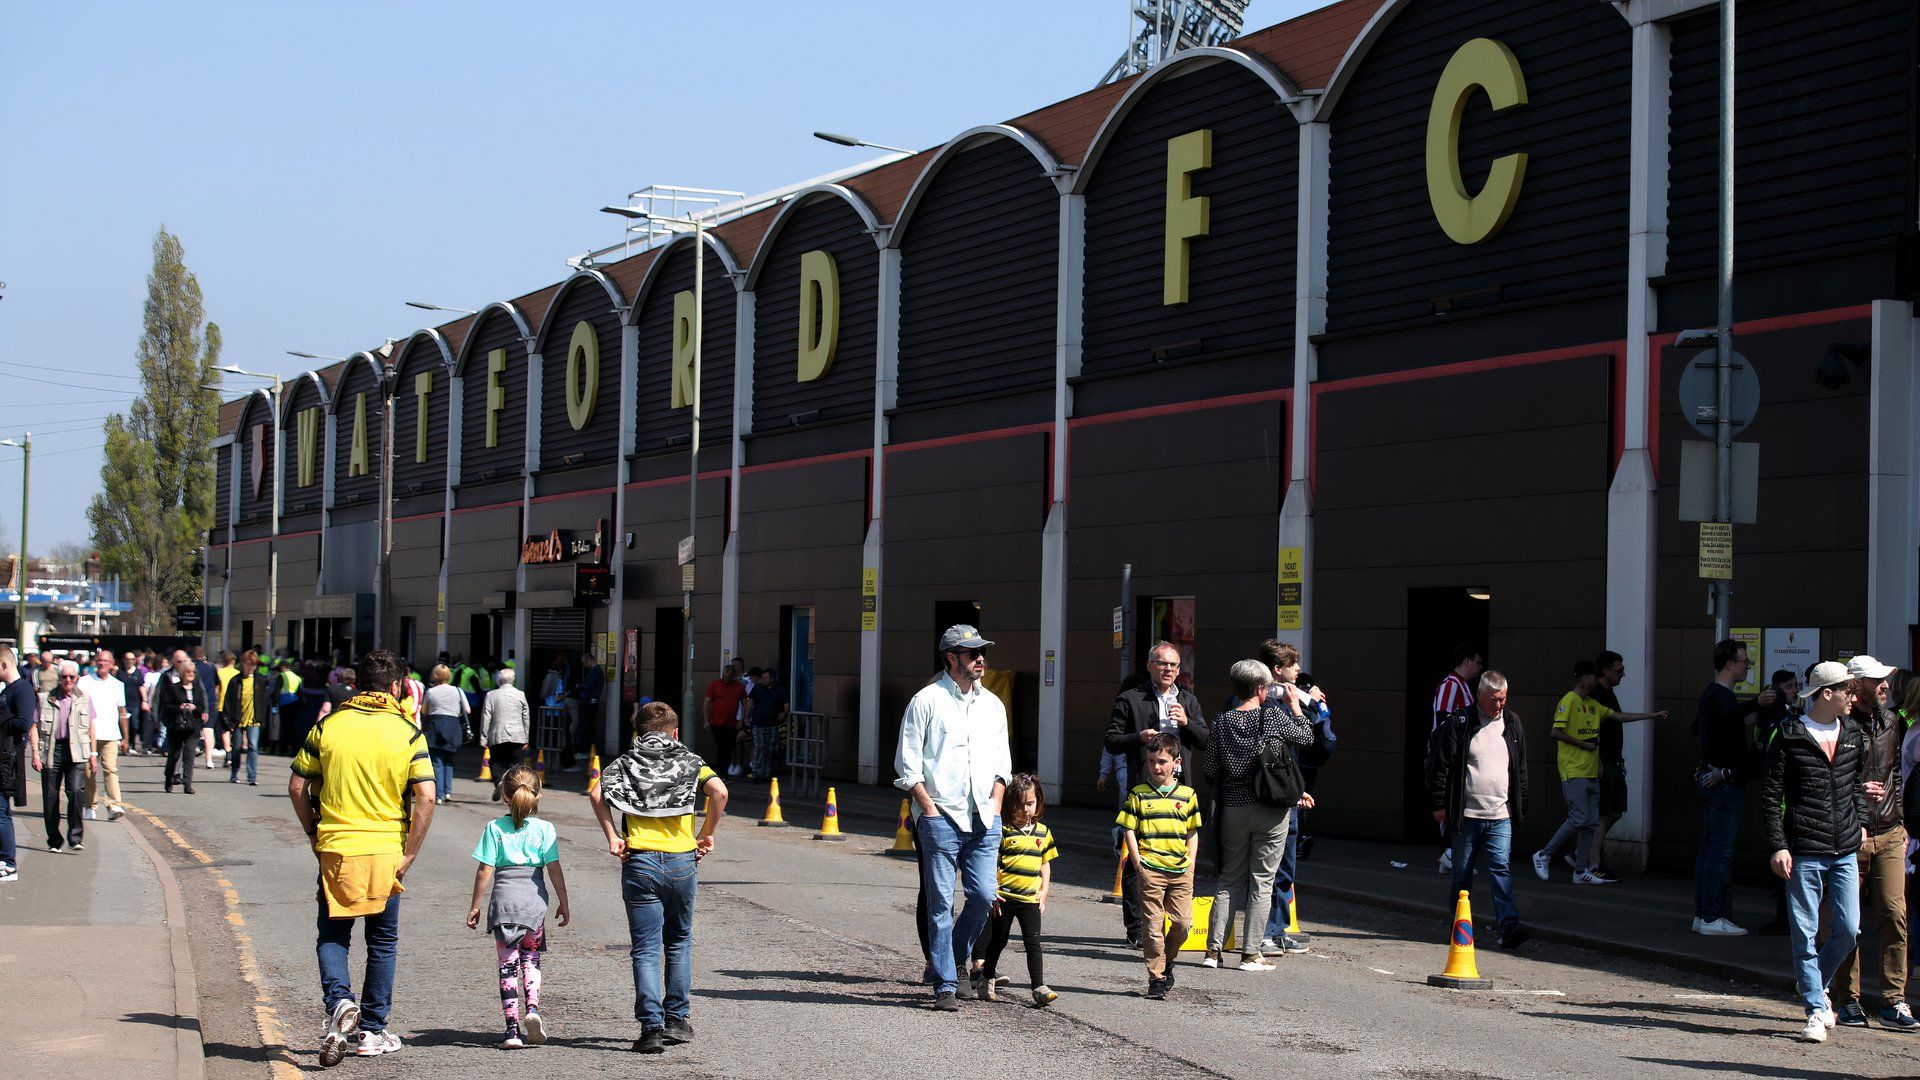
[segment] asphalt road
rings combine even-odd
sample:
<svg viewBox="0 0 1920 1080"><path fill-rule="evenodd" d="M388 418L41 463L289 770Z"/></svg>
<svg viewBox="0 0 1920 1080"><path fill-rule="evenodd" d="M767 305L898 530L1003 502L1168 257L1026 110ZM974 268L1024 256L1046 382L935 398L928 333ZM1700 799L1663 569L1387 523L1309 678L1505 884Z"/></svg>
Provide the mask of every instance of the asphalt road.
<svg viewBox="0 0 1920 1080"><path fill-rule="evenodd" d="M551 930L542 1007L553 1041L503 1056L491 939L463 926L474 871L469 852L493 809L477 781L459 781L456 804L441 807L422 857L409 876L393 1027L408 1043L396 1056L343 1062L340 1071L368 1077L466 1077L502 1067L528 1077L658 1068L688 1077L928 1076L962 1070L973 1076L1379 1076L1400 1078L1733 1075L1775 1077L1920 1076L1920 1035L1838 1029L1822 1047L1792 1042L1800 1009L1783 995L1564 946L1537 943L1518 956L1482 950L1479 970L1497 981L1491 993L1429 989L1424 976L1443 967L1446 928L1414 916L1324 902L1313 912L1314 949L1262 974L1202 969L1190 953L1168 1002L1145 1001L1143 963L1119 941L1119 909L1098 901L1112 870L1071 854L1056 862L1056 888L1046 916L1049 980L1062 997L1052 1009L969 1003L958 1016L931 1013L912 925L913 864L883 855L886 838L854 835L844 845L813 842L806 827L772 830L731 818L702 868L695 929L694 1043L648 1059L633 1055L632 985L616 873L581 796L553 793L541 811L560 828L575 923ZM131 815L178 872L190 917L210 1078L232 1080L312 1072L321 1018L313 948L314 864L285 799L286 759L263 759L259 788L203 774L195 796L161 794L158 758L122 759L127 798L153 815ZM1025 969L1016 943L1001 964L1023 1001Z"/></svg>

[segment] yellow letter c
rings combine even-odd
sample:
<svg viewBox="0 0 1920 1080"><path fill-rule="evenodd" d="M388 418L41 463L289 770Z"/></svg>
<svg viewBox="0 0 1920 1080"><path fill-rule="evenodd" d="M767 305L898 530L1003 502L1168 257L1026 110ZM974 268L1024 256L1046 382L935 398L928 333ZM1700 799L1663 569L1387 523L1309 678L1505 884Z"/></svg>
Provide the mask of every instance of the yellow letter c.
<svg viewBox="0 0 1920 1080"><path fill-rule="evenodd" d="M1510 154L1493 160L1486 183L1477 195L1467 193L1460 164L1460 138L1464 109L1476 90L1485 91L1495 113L1528 102L1524 76L1513 53L1501 42L1477 37L1461 46L1447 63L1434 92L1426 133L1426 175L1429 198L1437 221L1450 239L1465 246L1490 240L1505 224L1515 207L1528 159L1527 153Z"/></svg>

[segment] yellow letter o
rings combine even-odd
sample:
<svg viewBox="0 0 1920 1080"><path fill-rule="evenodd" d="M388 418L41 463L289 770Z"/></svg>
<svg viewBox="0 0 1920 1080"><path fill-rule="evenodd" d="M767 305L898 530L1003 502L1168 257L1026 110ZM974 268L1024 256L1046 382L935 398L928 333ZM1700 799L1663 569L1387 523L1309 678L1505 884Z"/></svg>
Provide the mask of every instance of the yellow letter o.
<svg viewBox="0 0 1920 1080"><path fill-rule="evenodd" d="M596 402L600 368L597 335L591 323L583 320L574 327L568 351L565 392L569 423L573 430L583 430L592 418Z"/></svg>

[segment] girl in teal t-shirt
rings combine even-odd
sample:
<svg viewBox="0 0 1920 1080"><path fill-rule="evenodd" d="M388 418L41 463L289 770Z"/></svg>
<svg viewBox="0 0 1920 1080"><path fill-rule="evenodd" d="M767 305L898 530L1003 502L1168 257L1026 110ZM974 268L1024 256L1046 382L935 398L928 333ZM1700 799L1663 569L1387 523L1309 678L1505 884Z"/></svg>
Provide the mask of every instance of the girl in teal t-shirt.
<svg viewBox="0 0 1920 1080"><path fill-rule="evenodd" d="M465 923L473 929L480 926L482 900L491 892L487 913L487 928L495 935L501 1003L507 1029L502 1046L509 1049L547 1041L538 1003L541 982L540 953L546 950L545 919L549 903L544 872L550 869L557 900L557 921L563 928L569 921L567 894L553 825L536 817L541 782L534 770L518 764L502 775L501 796L510 813L488 822L473 853L477 866L472 903ZM525 998L524 1019L518 1006L522 991Z"/></svg>

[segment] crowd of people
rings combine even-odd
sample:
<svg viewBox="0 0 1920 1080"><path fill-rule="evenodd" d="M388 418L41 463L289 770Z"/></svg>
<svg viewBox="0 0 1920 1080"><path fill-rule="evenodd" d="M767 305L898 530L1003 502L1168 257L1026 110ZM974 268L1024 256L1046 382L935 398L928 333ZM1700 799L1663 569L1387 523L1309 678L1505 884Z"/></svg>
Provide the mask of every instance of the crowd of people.
<svg viewBox="0 0 1920 1080"><path fill-rule="evenodd" d="M85 820L122 816L116 756L167 752L167 787L192 792L194 761L224 753L230 781L256 783L260 746L297 746L287 793L319 861L322 1065L401 1048L388 1028L404 880L452 786L452 753L475 738L488 747L503 811L479 836L469 925L494 935L506 1048L546 1041L539 1003L549 907L562 928L571 919L554 826L537 816L543 776L523 759L536 734L535 709L597 699L555 664L533 704L508 666L485 672L444 656L424 680L386 650L320 671L254 654L95 655L86 665L0 651L0 791L23 797L25 769L40 773L49 848L83 851ZM1746 787L1758 783L1779 913L1766 932L1783 932L1806 1019L1798 1037L1819 1042L1836 1026L1866 1026L1859 941L1862 905L1872 905L1878 927L1882 1027L1920 1030L1906 1001L1910 827L1920 821L1920 680L1862 654L1776 673L1756 695L1736 693L1751 665L1743 642L1720 642L1695 717L1702 820L1692 930L1709 938L1746 935L1728 916L1729 874ZM1269 639L1227 671L1231 697L1209 716L1194 693L1182 648L1164 640L1147 649L1145 671L1116 694L1103 741L1098 786L1114 793L1124 936L1145 962L1147 998L1164 1000L1176 986L1178 955L1194 928L1194 886L1204 849L1216 871L1200 965L1258 973L1308 946L1286 933L1304 812L1314 808L1313 782L1336 748L1331 705L1290 644ZM998 964L1018 925L1035 1006L1058 1000L1046 979L1043 921L1060 847L1044 819L1048 799L1038 777L1014 770L1005 704L982 685L991 643L972 626L953 625L939 642L943 668L905 707L895 760L896 786L907 794L920 888L915 918L934 1010L956 1012L963 1000L995 1000L1010 984ZM588 792L609 855L620 861L642 1054L690 1041L691 944L698 861L712 851L729 796L724 776L769 779L788 702L774 671L729 661L704 696L713 750L706 760L679 740L680 717L659 701L633 706L630 743ZM1475 645L1462 645L1435 693L1423 792L1442 840L1450 896L1488 878L1501 948L1519 949L1530 937L1513 898L1512 835L1529 808L1528 748L1507 680ZM1542 880L1562 858L1579 886L1617 882L1605 861L1605 833L1628 804L1624 724L1668 720L1668 713L1623 711L1615 694L1628 672L1617 652L1574 663L1550 727L1566 818L1529 862ZM18 880L9 798L0 800L0 880ZM366 975L359 997L352 992L347 958L354 921L364 922Z"/></svg>

